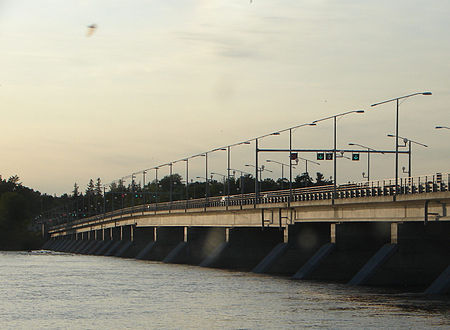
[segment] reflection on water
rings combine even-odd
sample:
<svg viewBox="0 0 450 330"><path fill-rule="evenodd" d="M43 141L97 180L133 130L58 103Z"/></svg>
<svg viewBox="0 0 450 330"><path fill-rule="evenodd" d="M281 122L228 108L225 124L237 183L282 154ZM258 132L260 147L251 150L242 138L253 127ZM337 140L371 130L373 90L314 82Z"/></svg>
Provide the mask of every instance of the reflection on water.
<svg viewBox="0 0 450 330"><path fill-rule="evenodd" d="M0 297L0 329L70 328L81 329L209 328L299 328L308 327L339 328L409 328L450 327L450 302L448 297L429 298L415 294L384 292L378 289L348 287L344 285L325 283L294 281L284 278L181 265L170 265L161 263L108 257L87 256L39 251L29 253L11 252L0 252Z"/></svg>

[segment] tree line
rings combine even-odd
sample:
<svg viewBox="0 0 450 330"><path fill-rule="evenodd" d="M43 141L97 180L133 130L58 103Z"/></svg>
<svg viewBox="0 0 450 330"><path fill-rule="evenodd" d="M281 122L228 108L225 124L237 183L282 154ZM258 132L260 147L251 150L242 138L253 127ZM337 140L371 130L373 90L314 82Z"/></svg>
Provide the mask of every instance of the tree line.
<svg viewBox="0 0 450 330"><path fill-rule="evenodd" d="M3 179L0 175L0 250L26 250L39 248L42 243L38 229L33 227L33 220L43 209L44 204L49 207L56 207L56 198L47 195L43 195L36 191L22 185L18 176L14 175L7 179Z"/></svg>

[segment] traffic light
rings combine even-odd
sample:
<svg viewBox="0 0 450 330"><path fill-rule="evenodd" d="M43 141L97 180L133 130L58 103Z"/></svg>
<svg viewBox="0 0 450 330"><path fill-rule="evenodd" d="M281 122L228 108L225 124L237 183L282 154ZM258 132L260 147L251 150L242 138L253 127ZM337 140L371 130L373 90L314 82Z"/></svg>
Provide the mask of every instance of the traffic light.
<svg viewBox="0 0 450 330"><path fill-rule="evenodd" d="M323 152L321 153L317 153L317 160L324 160L324 153Z"/></svg>
<svg viewBox="0 0 450 330"><path fill-rule="evenodd" d="M355 161L359 161L360 159L360 154L358 153L352 153L352 160Z"/></svg>
<svg viewBox="0 0 450 330"><path fill-rule="evenodd" d="M296 160L298 159L298 153L291 153L290 155L290 159L295 161Z"/></svg>
<svg viewBox="0 0 450 330"><path fill-rule="evenodd" d="M333 153L326 153L325 158L327 160L333 160Z"/></svg>

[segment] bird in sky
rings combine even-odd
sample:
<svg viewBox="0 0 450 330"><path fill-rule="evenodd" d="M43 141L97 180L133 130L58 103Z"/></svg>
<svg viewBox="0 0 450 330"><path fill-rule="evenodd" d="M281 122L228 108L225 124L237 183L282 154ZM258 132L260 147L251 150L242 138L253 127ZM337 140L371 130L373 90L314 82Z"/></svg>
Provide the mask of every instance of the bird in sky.
<svg viewBox="0 0 450 330"><path fill-rule="evenodd" d="M96 24L92 24L87 26L88 29L87 30L86 36L88 37L92 36L96 29L97 29L97 25Z"/></svg>

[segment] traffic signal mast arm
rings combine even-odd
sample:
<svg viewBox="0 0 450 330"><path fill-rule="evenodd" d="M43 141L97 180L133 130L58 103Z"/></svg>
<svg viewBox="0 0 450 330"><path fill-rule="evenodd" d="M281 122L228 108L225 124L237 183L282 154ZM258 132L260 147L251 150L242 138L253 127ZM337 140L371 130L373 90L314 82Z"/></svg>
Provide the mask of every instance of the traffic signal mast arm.
<svg viewBox="0 0 450 330"><path fill-rule="evenodd" d="M328 152L332 152L335 150L333 149L293 149L291 150L287 149L260 149L257 151L262 152L285 152L289 153L290 151L295 152L299 152L303 153L308 152L321 152L325 153ZM342 152L357 153L369 153L373 154L375 153L386 154L390 154L390 153L394 154L397 152L394 150L370 150L364 149L366 150L356 149L337 149L336 152L338 153ZM408 154L410 152L406 151L398 151L398 153Z"/></svg>

